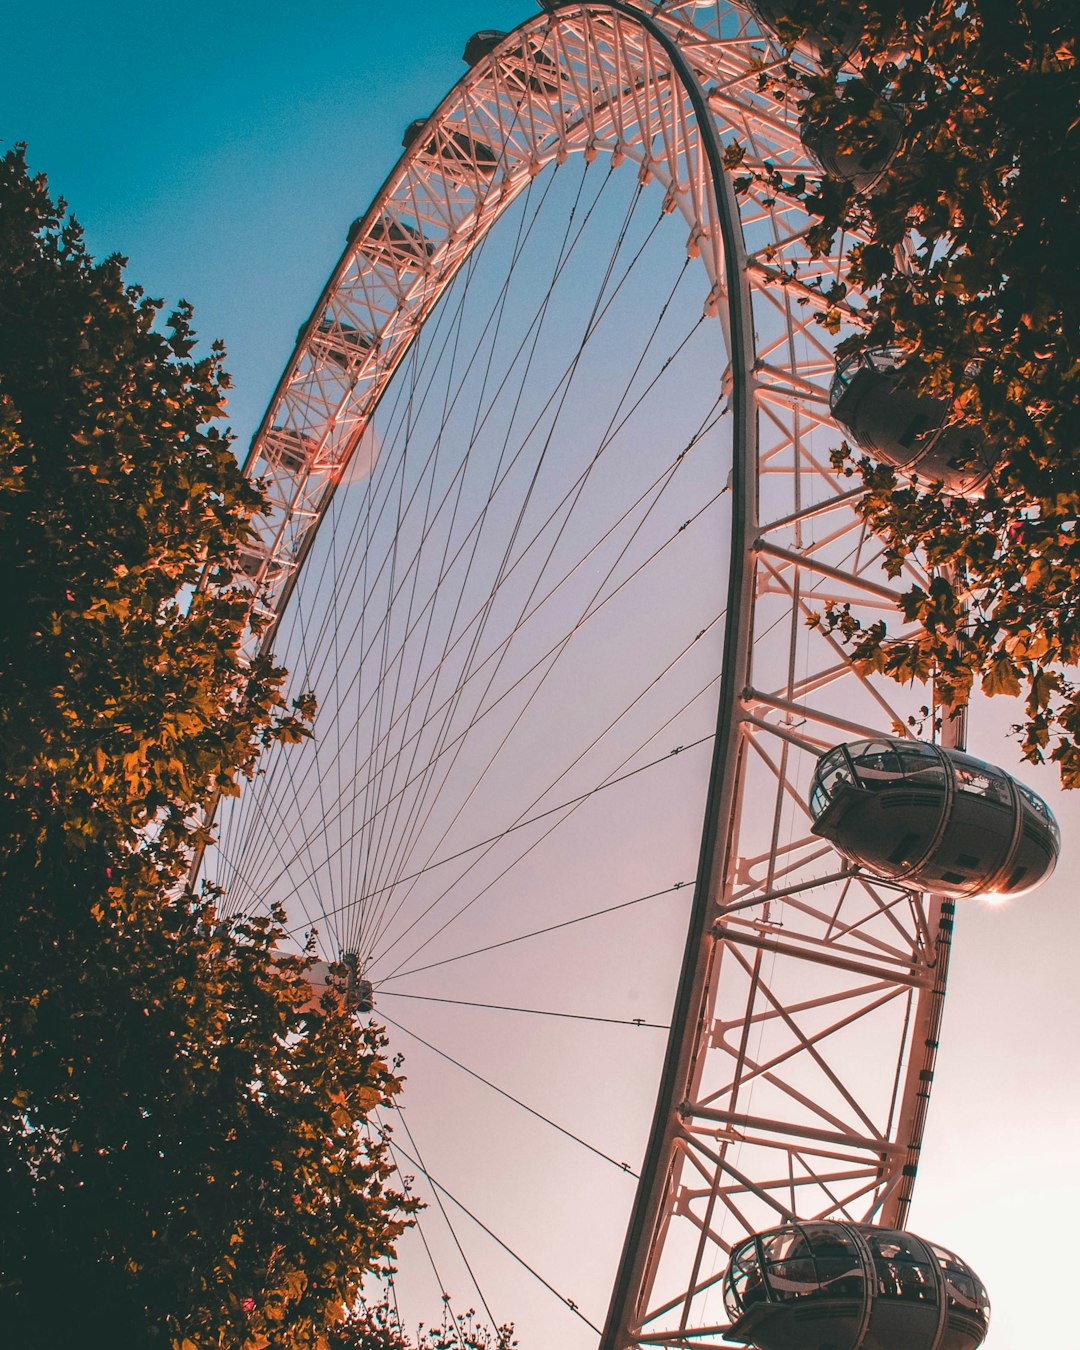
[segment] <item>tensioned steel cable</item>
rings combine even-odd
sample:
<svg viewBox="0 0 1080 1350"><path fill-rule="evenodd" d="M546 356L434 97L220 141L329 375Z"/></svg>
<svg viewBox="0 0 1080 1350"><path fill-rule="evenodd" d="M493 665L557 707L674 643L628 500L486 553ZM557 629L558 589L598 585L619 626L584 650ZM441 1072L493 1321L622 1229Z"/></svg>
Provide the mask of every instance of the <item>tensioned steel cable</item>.
<svg viewBox="0 0 1080 1350"><path fill-rule="evenodd" d="M591 617L599 612L600 608L610 600L650 563L654 559L658 556L667 543L673 542L691 523L700 518L709 507L727 490L723 489L718 494L692 517L681 525L664 545L659 547L641 564L626 578L621 582L619 586L605 597L587 617ZM333 824L333 816L330 821L323 823L320 827L320 831L324 831L328 825ZM282 879L282 874L280 873L272 879L271 885ZM685 449L677 459L676 464L671 467L676 468L678 463L686 453ZM470 723L469 725L461 735L465 735L472 728L475 723ZM492 705L484 712L489 712L496 705ZM707 431L712 424L710 423L703 429ZM283 898L288 898L287 895Z"/></svg>
<svg viewBox="0 0 1080 1350"><path fill-rule="evenodd" d="M582 793L516 824L487 839L469 845L448 856L429 865L427 871L446 865L503 838L507 835L567 809L596 795L604 789L617 786L629 779L669 761L675 756L708 743L713 737L712 733L687 744L675 747L664 755L610 779ZM301 928L291 928L290 933L295 934L305 930ZM402 880L412 880L408 877Z"/></svg>
<svg viewBox="0 0 1080 1350"><path fill-rule="evenodd" d="M396 380L390 391L390 423L391 427L401 406L408 398L418 383L424 384L423 369L434 353L442 353L449 338L444 336L440 345L435 340L449 317L458 316L467 295L467 278L478 264L489 238L488 234L484 233L475 249L471 252L465 268L466 287L459 287L456 300L448 297L448 302L438 307L433 318L425 328L425 335L432 339L423 346L423 364L419 367L415 366L419 350L415 345L409 357L414 367L412 380ZM370 524L371 500L378 498L380 476L386 472L386 467L393 462L393 456L383 456L381 465L375 465L374 486L369 485L367 514L357 521L357 529L364 519ZM525 233L526 239L539 217L539 209L530 219L527 214L527 206L534 190L531 182L524 194L524 207L521 224L528 223ZM327 583L326 572L328 558L324 557L317 589ZM549 176L541 198L541 206L554 179ZM325 631L330 616L324 614L320 631L321 636ZM305 577L311 579L310 566L305 572ZM285 653L285 665L292 665ZM508 274L503 285L510 283ZM302 611L300 621L305 620ZM453 332L453 322L450 327Z"/></svg>
<svg viewBox="0 0 1080 1350"><path fill-rule="evenodd" d="M422 966L408 968L380 978L379 987L385 994L385 984L392 979L401 979L503 948L630 908L650 900L675 893L693 882L680 881L667 888L580 915L493 943L445 957Z"/></svg>
<svg viewBox="0 0 1080 1350"><path fill-rule="evenodd" d="M522 709L518 717L504 735L502 742L493 751L486 767L480 769L476 776L473 788L466 792L463 787L459 792L459 805L457 810L440 837L429 849L429 856L437 851L442 841L450 831L468 804L476 787L515 729L518 723L528 709L528 703ZM558 534L556 539L549 549L547 557L523 604L512 633L518 631L528 611L547 564L558 541ZM605 578L601 583L591 600L587 602L586 609L590 607L604 586L620 560L628 548L634 536L631 536ZM405 837L397 856L403 859L407 859L411 851L411 839L422 826L422 818L409 835ZM487 685L480 699L480 704L482 709L489 691L497 675L502 658L501 654L499 659L488 678ZM565 647L565 643L555 649L551 662L540 682L547 678ZM455 762L451 760L449 764L443 768L441 782L446 783ZM583 490L587 476L587 472L581 476L579 492ZM603 443L598 448L593 460L594 465L604 447ZM566 641L570 638L580 625L580 621L571 628ZM460 738L459 745L464 745L464 738ZM406 896L402 898L402 904L407 900ZM509 646L504 646L503 651L507 650ZM645 522L641 521L638 528ZM538 683L536 690L540 687Z"/></svg>
<svg viewBox="0 0 1080 1350"><path fill-rule="evenodd" d="M651 494L653 488L664 483L669 476L670 470L665 470L664 474L657 478L651 486L627 510L615 525L610 527L583 557L578 559L563 577L547 593L538 604L525 618L527 619L540 608L543 603L554 594L559 588L583 563L600 543L604 541L617 525L621 523ZM685 529L697 516L682 524L676 532L648 558L641 564L611 592L592 609L579 620L576 626L580 627L583 623L596 614L611 599L650 562L655 559L667 544L673 542L681 531ZM561 640L546 651L545 655L540 658L512 684L492 703L477 713L459 736L463 736L473 729L477 722L494 710L502 700L506 697L549 656L558 650ZM686 447L677 458L672 468L677 468L680 461L705 431L711 429L711 422L696 436L690 446ZM503 639L500 647L510 642L517 628ZM491 659L500 648L496 648L486 659ZM706 508L713 503L706 503Z"/></svg>
<svg viewBox="0 0 1080 1350"><path fill-rule="evenodd" d="M624 761L621 763L627 763L632 758L634 754L640 751L640 749L647 745L649 740L653 740L656 736L656 734L659 734L660 730L664 730L662 725L661 728L658 729L649 736L637 747L636 751L633 751L630 755L625 757ZM700 698L702 694L714 683L714 679L711 679L709 683L708 682L703 690L699 690L698 693L694 695L694 698L687 702L694 702L694 699ZM697 634L691 642L691 643L687 645L687 648L684 648L684 651L688 651L701 637L707 631L702 629L702 632ZM683 709L678 709L674 715L673 713L671 718L668 718L668 722L672 721ZM717 498L714 498L714 501L727 490L723 489L720 494L717 494ZM711 504L706 504L705 508L701 508L703 513ZM656 679L660 679L658 675L657 678L653 679L651 683L656 684ZM545 796L545 792L541 792L540 797L542 799L544 794ZM405 880L409 880L411 877L405 877ZM657 760L656 763L661 763L661 760ZM640 566L645 566L645 564L640 564ZM495 836L495 838L502 837L500 836ZM714 620L713 624L718 621ZM675 664L673 660L671 664ZM685 707L689 705L684 705ZM589 795L588 793L584 795ZM678 657L675 658L678 659ZM663 724L666 725L668 724Z"/></svg>
<svg viewBox="0 0 1080 1350"><path fill-rule="evenodd" d="M532 802L524 808L520 816L507 828L491 842L492 846L507 835L525 824L530 824L546 817L550 812L528 815L550 792L623 718L629 711L633 709L694 646L713 627L722 620L721 614L695 636L643 690L577 756L574 761L563 769L558 776L533 798ZM647 738L636 746L596 787L565 804L567 815L586 801L600 789L612 785L613 781L623 782L625 777L613 779L615 775L629 763L652 741L664 730L663 726L651 732ZM385 948L373 955L373 959L382 958L408 934L422 918L426 917L467 874L486 856L490 849L485 847L484 852L470 863L468 868L456 878L453 883L435 898L422 913ZM495 884L505 876L510 867L515 866L524 855L520 855L489 884L470 898L451 918L425 940L421 947L426 946L444 931L445 927L479 899ZM669 755L653 762L648 767L653 767L670 759L671 751ZM685 704L667 721L669 722L682 713L689 704ZM552 829L563 823L565 816L561 816L552 827ZM536 847L538 840L534 840L529 846L529 851ZM699 691L690 702L696 701L704 691ZM553 810L559 811L564 808L560 806ZM413 953L414 956L420 948L416 948ZM703 743L707 737L695 744ZM540 838L546 838L549 831ZM713 680L705 688L711 687Z"/></svg>
<svg viewBox="0 0 1080 1350"><path fill-rule="evenodd" d="M425 366L416 366L412 379L398 383L404 394L404 402L406 411L414 399L417 384L424 386L421 401L425 400L435 387L434 373L424 373ZM579 244L590 214L597 204L607 180L604 180L596 196L583 216L576 234L572 238L570 232L574 222L573 215L568 223L560 253L563 261L572 254ZM521 351L528 340L528 334L533 332L536 326L542 319L546 304L542 301L528 328L526 338L522 338ZM465 300L469 297L466 273L466 284L460 286L460 302L457 309L457 321L461 319ZM501 293L493 306L487 322L491 323L491 316L501 311L506 302L506 295ZM388 604L386 613L372 637L373 641L377 640L382 632L383 625L388 622L393 606ZM365 588L365 595L372 595L375 585L381 577L385 561L380 563L373 583ZM397 467L388 488L396 478L401 462L389 454L383 454L383 461L389 465L392 461ZM389 501L388 493L374 520L375 528L380 523L381 515ZM419 359L424 344L414 344L413 353L415 359ZM469 368L467 365L459 378L462 384L467 377ZM330 689L334 688L337 672L332 670ZM543 197L534 216L534 220L539 218L539 211L543 204ZM322 673L322 667L318 667L313 673L318 678ZM391 535L391 547L398 534L395 530ZM427 540L422 537L419 543L417 553ZM445 353L446 344L449 339L449 334L443 344L442 353ZM579 196L586 180L584 175L579 190ZM367 508L369 517L372 509L370 502ZM377 500L378 492L373 494L373 500ZM486 236L480 249L490 236ZM442 312L443 306L440 305L438 313Z"/></svg>
<svg viewBox="0 0 1080 1350"><path fill-rule="evenodd" d="M547 451L551 441L552 431L549 431L543 448L537 460L529 490L518 512L518 518L510 539L505 547L503 559L488 597L480 623L476 627L465 662L465 670L467 671L473 657L478 649L485 630L488 619L494 608L494 596L499 588L505 567L510 555L531 496ZM439 741L444 737L452 723L453 717L463 695L463 686L459 682L443 720L443 725L438 737ZM425 792L430 789L430 785L433 780L432 776L425 770L420 786L415 795L414 802L418 801L422 803ZM602 296L615 259L621 247L623 235L621 235L598 293L598 300ZM391 822L390 827L393 832L393 818L387 813L380 824L380 838L385 832L387 821ZM529 365L535 350L536 344L539 340L541 330L538 329L533 349L530 353ZM571 365L571 378L580 354L580 349ZM444 780L452 769L454 760L452 759L444 774ZM476 539L476 546L474 546L473 557L475 558L480 536L478 532ZM467 582L468 568L462 583L462 595ZM515 405L514 414L511 420L511 430L516 419L517 405ZM532 431L522 441L522 448L527 445ZM399 796L397 809L394 813L395 817L401 809L401 802ZM493 495L489 493L489 500L485 509L485 513L490 505ZM565 391L569 386L569 379L564 386L564 392L562 398L565 399ZM394 796L392 779L390 787L391 796ZM524 378L520 389L524 389ZM504 440L504 454L507 445ZM495 472L498 479L498 465ZM632 214L632 206L627 218ZM451 618L451 628L455 620ZM413 761L415 764L415 747ZM378 883L378 875L374 879ZM503 460L500 455L500 465Z"/></svg>
<svg viewBox="0 0 1080 1350"><path fill-rule="evenodd" d="M527 622L588 560L601 545L648 497L654 489L661 485L675 466L673 465L656 478L650 486L626 510L582 556L575 560L571 568L556 582L524 617ZM523 680L529 677L537 666L557 649L558 644L550 648L504 691L496 701L474 716L465 731L471 730L482 717L493 711L500 701L511 694ZM502 640L500 647L511 642L517 627ZM484 659L489 660L501 649L498 647ZM586 614L579 622L579 626L589 618ZM482 664L474 670L473 675L483 668ZM679 458L688 453L688 446ZM600 605L593 612L599 612Z"/></svg>
<svg viewBox="0 0 1080 1350"><path fill-rule="evenodd" d="M393 706L397 699L391 699L387 703L387 707ZM406 694L410 693L407 686L398 686L398 688L404 688ZM383 664L385 664L385 656L383 656Z"/></svg>
<svg viewBox="0 0 1080 1350"><path fill-rule="evenodd" d="M442 1203L441 1196L435 1191L435 1197L444 1221L472 1282L474 1288L494 1331L498 1325L456 1231ZM398 1110L398 1118L421 1165L421 1169L426 1176L426 1169L423 1165L421 1154L403 1111ZM453 1322L454 1328L464 1350L466 1350L464 1339L448 1299L443 1302ZM440 1286L445 1291L445 1285Z"/></svg>
<svg viewBox="0 0 1080 1350"><path fill-rule="evenodd" d="M382 990L380 985L376 990L389 996L434 1003L548 1017L599 1024L631 1026L669 1031L669 1024L653 1023L640 1018L615 1018L567 1012L550 1009L528 1008L517 1006L408 993L392 990Z"/></svg>
<svg viewBox="0 0 1080 1350"><path fill-rule="evenodd" d="M383 1014L383 1021L403 1032L455 1067L484 1085L519 1108L613 1166L618 1170L636 1179L637 1175L628 1163L620 1161L501 1087L397 1021Z"/></svg>
<svg viewBox="0 0 1080 1350"><path fill-rule="evenodd" d="M578 232L572 239L568 238L568 242L564 248L563 252L566 252L572 248L576 247L576 243L578 243L580 238L580 233L585 226L588 220L583 220ZM595 202L597 202L599 194L594 198L593 202L590 202L589 208L589 212L586 212L586 217L595 206ZM254 886L252 886L252 890L256 890ZM363 606L366 610L367 606ZM603 186L601 185L601 191ZM420 542L423 544L423 541ZM568 237L568 230L567 235ZM299 804L302 805L302 803Z"/></svg>
<svg viewBox="0 0 1080 1350"><path fill-rule="evenodd" d="M612 431L615 421L628 393L639 370L645 354L651 344L651 339L662 320L663 314L667 308L666 303L652 333L646 343L645 347L634 368L628 381L622 397L618 405L609 422L608 427L602 437L595 456L593 462L599 457L611 437ZM533 587L526 599L521 614L511 633L511 637L521 626L524 620L525 616L529 611L529 606L546 568L547 562L558 543L559 535L557 535L554 541L549 548L548 558L542 566L533 585ZM567 499L574 495L580 496L588 479L588 475L592 466L590 466L579 478L573 489L567 493L563 500L559 505L560 511ZM409 848L409 837L405 834L402 846L399 850L399 856L408 854ZM489 678L489 688L498 672L498 663ZM648 395L648 388L637 400L638 405ZM422 827L422 820L420 820L417 825L415 830L409 833L415 834L418 829ZM449 775L451 765L444 771L443 780ZM471 672L465 675L463 683L471 677ZM485 695L481 695L481 704L483 704ZM653 387L655 381L650 384L649 388ZM569 510L566 518L569 519ZM461 809L464 809L464 801ZM413 814L417 815L420 813L416 812ZM677 289L678 282L675 283ZM453 821L450 827L447 828L452 828ZM464 799L467 803L468 798ZM500 653L500 662L502 658ZM390 785L392 790L393 784ZM570 509L572 511L572 503ZM519 558L524 556L524 553Z"/></svg>
<svg viewBox="0 0 1080 1350"><path fill-rule="evenodd" d="M413 1216L411 1226L418 1234L439 1289L443 1295L444 1301L443 1305L451 1320L461 1350L468 1350L455 1314L445 1294L447 1284L442 1279L429 1242L418 1214ZM397 1148L390 1136L390 1131L383 1127L388 1149L395 1167L403 1182L403 1186L407 1189L408 1184L397 1159ZM459 1251L461 1251L455 1231L450 1223L440 1202L440 1209ZM467 1260L465 1263L482 1303L484 1299ZM408 1134L408 1129L404 1121L404 1117L399 1113L399 1117ZM395 1309L397 1312L396 1301L396 1289L394 1293L395 1301ZM415 1148L415 1143L412 1144L419 1157L419 1152ZM420 1168L422 1175L425 1169ZM486 1302L484 1305L486 1310Z"/></svg>
<svg viewBox="0 0 1080 1350"><path fill-rule="evenodd" d="M395 1145L396 1150L424 1177L432 1188L439 1191L464 1213L498 1245L593 1331L600 1335L599 1328L587 1317L583 1314L575 1301L561 1293L515 1250L503 1240L461 1201L431 1175L421 1164L399 1145Z"/></svg>

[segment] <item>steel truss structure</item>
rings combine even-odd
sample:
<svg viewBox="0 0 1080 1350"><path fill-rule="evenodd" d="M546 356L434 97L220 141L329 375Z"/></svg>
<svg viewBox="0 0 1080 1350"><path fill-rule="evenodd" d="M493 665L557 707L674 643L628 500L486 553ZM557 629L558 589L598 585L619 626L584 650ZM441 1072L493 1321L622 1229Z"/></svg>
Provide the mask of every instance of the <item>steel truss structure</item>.
<svg viewBox="0 0 1080 1350"><path fill-rule="evenodd" d="M827 601L890 617L906 579L889 579L856 511L856 493L827 457L838 437L827 412L834 337L819 323L829 289L845 281L844 258L812 259L804 242L809 220L786 185L815 170L799 140L793 109L759 79L784 59L745 12L727 3L649 4L567 0L524 24L485 53L423 126L361 219L304 330L253 445L246 471L267 485L270 505L242 568L270 630L252 641L270 642L340 480L372 472L364 438L375 409L440 299L493 226L538 176L572 156L605 157L653 188L686 223L686 249L708 276L709 307L723 328L730 364L716 376L732 407L731 552L718 714L695 895L656 1111L601 1346L713 1346L724 1328L717 1291L725 1254L745 1233L792 1217L841 1217L903 1226L911 1197L934 1066L952 922L950 905L861 875L810 831L804 792L815 758L839 740L893 732L928 697L853 671L836 642L807 622ZM841 302L847 330L858 323L857 298Z"/></svg>

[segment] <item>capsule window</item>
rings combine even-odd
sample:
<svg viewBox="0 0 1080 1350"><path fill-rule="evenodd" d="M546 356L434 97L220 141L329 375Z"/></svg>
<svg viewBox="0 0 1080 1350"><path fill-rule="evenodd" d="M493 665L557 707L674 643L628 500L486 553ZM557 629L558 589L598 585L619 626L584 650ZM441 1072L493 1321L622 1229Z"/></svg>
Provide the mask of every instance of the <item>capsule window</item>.
<svg viewBox="0 0 1080 1350"><path fill-rule="evenodd" d="M929 1254L920 1242L910 1234L898 1232L873 1234L870 1240L878 1286L878 1296L884 1299L894 1299L907 1302L937 1303L937 1287L928 1258Z"/></svg>
<svg viewBox="0 0 1080 1350"><path fill-rule="evenodd" d="M765 1260L769 1263L786 1260L791 1258L808 1256L810 1252L808 1244L802 1234L797 1229L783 1229L762 1240Z"/></svg>
<svg viewBox="0 0 1080 1350"><path fill-rule="evenodd" d="M971 1270L950 1251L934 1245L932 1249L944 1276L947 1307L988 1316L989 1308L985 1291Z"/></svg>
<svg viewBox="0 0 1080 1350"><path fill-rule="evenodd" d="M887 374L892 374L898 371L902 364L902 359L899 349L891 348L871 349L862 359L871 368L880 373ZM861 358L856 358L857 362Z"/></svg>
<svg viewBox="0 0 1080 1350"><path fill-rule="evenodd" d="M1006 779L988 766L970 766L954 762L954 773L958 789L969 794L983 797L1005 806L1011 806L1011 796Z"/></svg>
<svg viewBox="0 0 1080 1350"><path fill-rule="evenodd" d="M763 1240L763 1250L766 1263L768 1284L774 1298L783 1301L800 1298L816 1292L819 1287L809 1245L802 1233L796 1229L784 1229Z"/></svg>
<svg viewBox="0 0 1080 1350"><path fill-rule="evenodd" d="M944 783L944 768L938 755L933 746L916 740L898 742L894 747L903 775L908 778L917 778L921 782Z"/></svg>
<svg viewBox="0 0 1080 1350"><path fill-rule="evenodd" d="M860 782L864 787L875 788L902 775L900 761L893 746L887 742L874 742L867 743L866 749L852 758Z"/></svg>
<svg viewBox="0 0 1080 1350"><path fill-rule="evenodd" d="M779 1301L786 1301L805 1297L817 1293L820 1288L813 1260L805 1258L771 1263L768 1268L768 1283L774 1298Z"/></svg>
<svg viewBox="0 0 1080 1350"><path fill-rule="evenodd" d="M821 815L838 788L843 784L853 782L853 773L844 747L839 747L824 758L817 767L811 799L811 811L815 818Z"/></svg>
<svg viewBox="0 0 1080 1350"><path fill-rule="evenodd" d="M959 1270L945 1272L945 1283L948 1306L970 1311L977 1311L979 1307L974 1282L967 1273Z"/></svg>
<svg viewBox="0 0 1080 1350"><path fill-rule="evenodd" d="M1017 788L1022 798L1042 820L1049 822L1056 843L1060 844L1060 830L1056 820L1044 801L1034 792L1024 784L1014 780Z"/></svg>
<svg viewBox="0 0 1080 1350"><path fill-rule="evenodd" d="M725 1303L729 1316L736 1319L746 1308L768 1300L768 1295L760 1268L756 1240L751 1239L733 1252L725 1295Z"/></svg>
<svg viewBox="0 0 1080 1350"><path fill-rule="evenodd" d="M824 1294L840 1298L862 1298L864 1282L863 1271L858 1251L849 1236L837 1227L829 1225L814 1226L806 1225L803 1230L812 1247L818 1282Z"/></svg>

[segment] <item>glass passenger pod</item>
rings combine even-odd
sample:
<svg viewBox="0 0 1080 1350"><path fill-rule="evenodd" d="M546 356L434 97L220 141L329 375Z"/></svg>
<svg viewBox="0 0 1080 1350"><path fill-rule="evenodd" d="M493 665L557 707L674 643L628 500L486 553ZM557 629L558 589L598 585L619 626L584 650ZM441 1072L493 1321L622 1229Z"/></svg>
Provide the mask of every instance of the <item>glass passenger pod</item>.
<svg viewBox="0 0 1080 1350"><path fill-rule="evenodd" d="M851 0L834 0L825 18L810 25L799 38L797 46L808 52L815 61L823 65L841 62L853 56L859 47L864 31L864 25L859 6ZM783 41L790 26L799 24L806 12L816 7L811 0L748 0L747 6L765 28L776 34Z"/></svg>
<svg viewBox="0 0 1080 1350"><path fill-rule="evenodd" d="M901 109L886 100L876 98L872 129L856 148L848 148L838 127L824 121L809 120L801 124L801 138L804 146L817 161L827 176L850 184L855 192L860 194L870 191L880 182L901 148L905 135L905 119Z"/></svg>
<svg viewBox="0 0 1080 1350"><path fill-rule="evenodd" d="M378 339L376 335L330 317L326 317L319 322L312 336L311 345L314 352L347 371L354 370L362 364L369 354L378 348Z"/></svg>
<svg viewBox="0 0 1080 1350"><path fill-rule="evenodd" d="M563 78L556 63L544 52L528 41L524 39L519 47L508 49L507 56L519 56L528 71L507 76L507 82L521 93L527 89L532 92L550 96L561 92ZM510 35L506 32L495 30L483 30L470 37L464 49L463 60L472 68L489 55Z"/></svg>
<svg viewBox="0 0 1080 1350"><path fill-rule="evenodd" d="M498 156L491 145L462 131L445 129L426 140L421 147L422 155L440 161L443 170L458 180L493 177L498 164ZM428 119L420 118L409 124L402 138L403 148L410 148L428 124Z"/></svg>
<svg viewBox="0 0 1080 1350"><path fill-rule="evenodd" d="M508 36L507 32L499 30L481 30L470 37L466 44L462 58L470 68L474 67L494 50Z"/></svg>
<svg viewBox="0 0 1080 1350"><path fill-rule="evenodd" d="M337 963L333 964L320 960L314 962L307 973L308 997L300 1010L308 1012L320 1011L322 997L328 993L341 1000L348 1011L355 1014L368 1014L374 1009L374 992L372 982L364 977L356 953L346 952L341 954Z"/></svg>
<svg viewBox="0 0 1080 1350"><path fill-rule="evenodd" d="M946 425L950 410L946 401L914 394L900 385L898 377L903 365L903 354L896 348L862 349L838 363L829 392L831 415L850 438L871 457L901 471L941 484L948 495L972 498L981 496L998 460L998 450L979 429L968 425Z"/></svg>
<svg viewBox="0 0 1080 1350"><path fill-rule="evenodd" d="M724 1339L768 1350L920 1350L975 1350L985 1339L989 1322L989 1305L985 1289L972 1270L955 1255L905 1231L839 1222L794 1223L748 1238L734 1249L722 1284L725 1307L731 1322Z"/></svg>
<svg viewBox="0 0 1080 1350"><path fill-rule="evenodd" d="M999 768L961 752L910 739L884 738L841 745L820 757L811 783L810 804L814 833L829 839L843 855L875 876L955 899L978 894L1019 895L1034 889L1053 872L1060 849L1060 831L1043 799Z"/></svg>
<svg viewBox="0 0 1080 1350"><path fill-rule="evenodd" d="M267 434L264 443L264 455L269 462L291 474L298 474L309 464L314 463L318 445L317 441L297 430L274 425Z"/></svg>
<svg viewBox="0 0 1080 1350"><path fill-rule="evenodd" d="M424 238L419 229L406 221L385 214L375 219L370 228L362 249L374 264L382 263L413 270L421 268L436 251L435 243ZM347 242L352 245L363 227L363 218L356 218L350 227L347 236Z"/></svg>
<svg viewBox="0 0 1080 1350"><path fill-rule="evenodd" d="M278 584L289 570L288 565L284 560L273 557L266 547L255 541L241 546L238 551L234 579L244 578L262 588L272 588Z"/></svg>

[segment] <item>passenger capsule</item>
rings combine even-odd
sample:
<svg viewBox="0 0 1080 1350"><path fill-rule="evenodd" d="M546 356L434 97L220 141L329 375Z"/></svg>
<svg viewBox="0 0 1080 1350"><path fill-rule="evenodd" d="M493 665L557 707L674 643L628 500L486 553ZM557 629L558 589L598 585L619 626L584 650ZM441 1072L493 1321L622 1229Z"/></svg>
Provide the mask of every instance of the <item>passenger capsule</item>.
<svg viewBox="0 0 1080 1350"><path fill-rule="evenodd" d="M953 899L982 894L1013 896L1031 891L1053 872L1061 845L1057 822L1041 798L1002 770L959 751L912 739L883 739L841 744L820 758L813 777L810 802L814 833L830 840L842 854L875 875Z"/></svg>
<svg viewBox="0 0 1080 1350"><path fill-rule="evenodd" d="M509 48L504 54L508 59L518 58L528 65L528 71L518 73L508 69L503 73L507 83L521 91L528 89L536 93L551 95L559 93L562 87L562 77L557 65L545 52L536 48L532 43L524 41L518 46ZM470 67L474 67L497 48L510 34L497 30L483 30L470 37L464 49L463 59Z"/></svg>
<svg viewBox="0 0 1080 1350"><path fill-rule="evenodd" d="M237 555L236 573L245 577L266 587L274 587L282 578L288 569L284 560L274 558L266 546L258 541L241 545Z"/></svg>
<svg viewBox="0 0 1080 1350"><path fill-rule="evenodd" d="M859 47L865 27L859 5L851 0L834 0L825 19L810 26L799 39L798 45L810 53L819 64L825 65L844 60L853 55ZM777 34L785 24L798 23L805 10L817 7L812 0L747 0L747 6L764 27Z"/></svg>
<svg viewBox="0 0 1080 1350"><path fill-rule="evenodd" d="M953 1253L905 1231L843 1222L820 1221L790 1224L749 1238L733 1249L723 1285L725 1306L732 1323L724 1339L766 1350L974 1350L985 1341L990 1317L987 1292L973 1271Z"/></svg>
<svg viewBox="0 0 1080 1350"><path fill-rule="evenodd" d="M385 214L372 222L364 243L365 250L374 261L384 261L406 268L414 267L430 258L436 250L436 244L424 238L418 229L407 222ZM347 231L347 244L353 244L362 230L363 217L354 220Z"/></svg>
<svg viewBox="0 0 1080 1350"><path fill-rule="evenodd" d="M498 156L490 144L469 135L463 131L444 128L440 133L431 136L422 147L422 153L429 158L441 160L444 166L457 174L492 176L498 164ZM402 141L403 148L408 148L415 142L428 124L428 119L415 119L406 129Z"/></svg>
<svg viewBox="0 0 1080 1350"><path fill-rule="evenodd" d="M268 462L292 474L298 474L310 463L314 460L318 443L312 438L296 430L274 425L266 435L263 451Z"/></svg>
<svg viewBox="0 0 1080 1350"><path fill-rule="evenodd" d="M846 148L841 128L828 120L806 120L801 127L801 137L804 145L817 161L827 176L850 184L856 193L869 192L881 181L904 141L905 119L901 110L889 101L874 97L873 102L873 115L863 120L869 128L857 148ZM837 110L842 117L846 113L842 102Z"/></svg>
<svg viewBox="0 0 1080 1350"><path fill-rule="evenodd" d="M498 30L481 30L470 37L466 44L462 58L470 68L474 67L494 50L508 36L507 32Z"/></svg>
<svg viewBox="0 0 1080 1350"><path fill-rule="evenodd" d="M900 385L899 376L903 363L902 353L896 348L865 348L838 363L828 397L833 418L858 446L872 457L905 473L917 474L928 481L941 483L947 495L971 498L981 496L999 460L997 449L980 429L969 424L945 425L951 408L944 400L916 394Z"/></svg>
<svg viewBox="0 0 1080 1350"><path fill-rule="evenodd" d="M379 343L375 335L334 319L324 318L317 326L312 336L312 350L344 370L350 370L360 365Z"/></svg>

